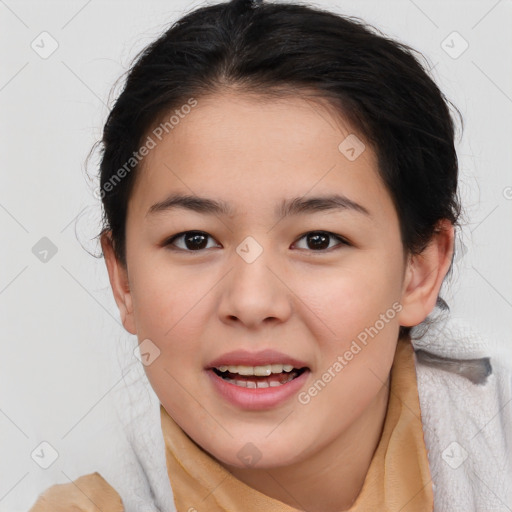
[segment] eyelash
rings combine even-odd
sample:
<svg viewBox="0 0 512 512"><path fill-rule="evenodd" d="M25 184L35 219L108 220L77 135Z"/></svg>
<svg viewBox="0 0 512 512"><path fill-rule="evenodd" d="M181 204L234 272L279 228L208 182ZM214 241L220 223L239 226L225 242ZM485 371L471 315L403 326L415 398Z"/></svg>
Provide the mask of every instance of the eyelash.
<svg viewBox="0 0 512 512"><path fill-rule="evenodd" d="M348 246L352 245L344 238L331 232L320 230L316 230L312 231L309 231L300 236L294 244L311 234L322 234L329 237L337 239L340 243L332 247L329 247L325 249L316 250L310 249L304 249L310 252L321 253L327 252L340 246ZM173 242L189 234L204 235L213 239L213 237L206 232L194 230L181 232L171 237L164 242L163 246L167 247L173 245ZM177 247L173 247L171 250L193 253L199 253L207 249L190 250Z"/></svg>

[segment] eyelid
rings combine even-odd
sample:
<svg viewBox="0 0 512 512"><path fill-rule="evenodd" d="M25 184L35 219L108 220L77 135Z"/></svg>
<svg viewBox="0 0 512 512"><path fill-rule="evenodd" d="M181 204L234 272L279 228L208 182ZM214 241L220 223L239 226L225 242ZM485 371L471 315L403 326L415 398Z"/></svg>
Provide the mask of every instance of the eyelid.
<svg viewBox="0 0 512 512"><path fill-rule="evenodd" d="M329 237L337 239L340 243L332 247L326 249L318 250L302 249L309 252L322 254L337 248L338 247L343 245L348 246L352 245L347 239L342 236L332 232L324 230L319 229L317 230L310 230L299 236L295 242L294 241L292 245L296 244L300 240L307 236L308 234L315 233L319 233L324 234Z"/></svg>
<svg viewBox="0 0 512 512"><path fill-rule="evenodd" d="M351 244L347 239L333 232L317 229L319 230L309 230L299 236L292 244L292 246L311 233L319 233L327 235L329 237L337 239L340 243L326 249L317 250L307 249L300 249L313 253L319 253L321 254L336 248L341 245L351 246ZM162 245L165 247L171 245L178 239L190 233L200 234L215 240L215 238L207 232L199 230L187 230L173 235L165 240ZM194 250L184 249L174 246L173 249L179 251L193 253L202 253L205 249Z"/></svg>
<svg viewBox="0 0 512 512"><path fill-rule="evenodd" d="M178 247L174 246L173 244L176 240L181 238L185 235L192 233L203 235L214 240L215 240L213 236L208 233L204 231L198 230L187 230L175 234L165 240L162 244L163 247L166 247L170 245L173 246L172 249L178 251L192 253L201 253L206 249L194 250L185 249Z"/></svg>

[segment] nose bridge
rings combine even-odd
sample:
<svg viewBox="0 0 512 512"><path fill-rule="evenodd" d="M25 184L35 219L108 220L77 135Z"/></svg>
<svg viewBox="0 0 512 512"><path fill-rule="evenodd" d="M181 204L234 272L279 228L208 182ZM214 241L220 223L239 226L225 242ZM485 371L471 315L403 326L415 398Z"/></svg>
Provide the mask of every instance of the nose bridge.
<svg viewBox="0 0 512 512"><path fill-rule="evenodd" d="M219 313L225 321L237 319L244 324L253 326L269 318L279 319L283 321L289 316L291 309L290 299L287 289L275 274L279 264L273 256L271 249L265 248L252 236L248 236L236 247L235 252L232 256L232 269L223 290L223 294L219 309Z"/></svg>

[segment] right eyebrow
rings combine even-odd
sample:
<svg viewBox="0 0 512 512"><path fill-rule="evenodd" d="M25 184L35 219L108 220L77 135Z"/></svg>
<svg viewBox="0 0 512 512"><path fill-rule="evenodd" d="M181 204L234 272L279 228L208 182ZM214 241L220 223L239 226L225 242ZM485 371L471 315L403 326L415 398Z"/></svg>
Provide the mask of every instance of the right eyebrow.
<svg viewBox="0 0 512 512"><path fill-rule="evenodd" d="M233 211L230 205L225 202L197 196L178 194L172 194L163 200L152 205L145 214L145 215L165 212L177 208L186 209L200 213L218 215L233 215Z"/></svg>

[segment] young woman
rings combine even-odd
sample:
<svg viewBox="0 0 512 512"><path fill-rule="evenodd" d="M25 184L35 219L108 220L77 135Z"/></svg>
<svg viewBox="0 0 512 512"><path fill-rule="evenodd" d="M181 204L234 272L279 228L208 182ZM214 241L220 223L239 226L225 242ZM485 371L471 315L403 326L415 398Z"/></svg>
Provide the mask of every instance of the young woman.
<svg viewBox="0 0 512 512"><path fill-rule="evenodd" d="M409 48L352 19L307 6L237 0L199 8L182 18L140 54L104 127L100 190L105 215L101 243L115 299L126 331L137 336L146 375L159 399L166 465L159 470L168 479L174 511L398 511L509 510L512 505L511 372L489 358L485 346L472 335L456 336L456 326L445 322L448 309L438 292L453 260L454 231L460 211L457 195L457 159L453 139L454 126L446 100ZM152 499L144 503L118 492L97 472L71 484L51 487L30 510L118 510L164 510L165 492L148 476ZM412 327L434 325L422 338Z"/></svg>

